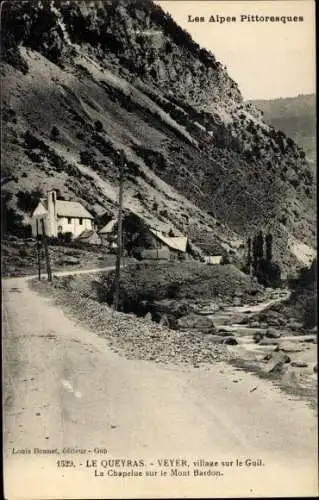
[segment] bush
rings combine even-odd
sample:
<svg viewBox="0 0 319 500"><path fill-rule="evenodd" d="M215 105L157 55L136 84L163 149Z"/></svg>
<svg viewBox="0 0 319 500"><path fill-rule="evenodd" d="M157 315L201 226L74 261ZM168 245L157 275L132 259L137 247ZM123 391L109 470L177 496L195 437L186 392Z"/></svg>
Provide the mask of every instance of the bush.
<svg viewBox="0 0 319 500"><path fill-rule="evenodd" d="M259 283L266 287L281 287L281 270L279 265L273 262L271 262L265 259L261 259L259 263L259 267L256 276Z"/></svg>
<svg viewBox="0 0 319 500"><path fill-rule="evenodd" d="M29 215L31 215L37 206L41 197L43 196L43 192L41 188L37 187L30 191L19 191L16 196L17 196L17 207L24 212L25 212Z"/></svg>
<svg viewBox="0 0 319 500"><path fill-rule="evenodd" d="M51 130L50 135L51 140L55 141L59 138L60 134L59 129L55 126L53 126Z"/></svg>
<svg viewBox="0 0 319 500"><path fill-rule="evenodd" d="M98 133L103 131L104 129L102 122L100 120L96 120L94 124L96 132L98 132Z"/></svg>

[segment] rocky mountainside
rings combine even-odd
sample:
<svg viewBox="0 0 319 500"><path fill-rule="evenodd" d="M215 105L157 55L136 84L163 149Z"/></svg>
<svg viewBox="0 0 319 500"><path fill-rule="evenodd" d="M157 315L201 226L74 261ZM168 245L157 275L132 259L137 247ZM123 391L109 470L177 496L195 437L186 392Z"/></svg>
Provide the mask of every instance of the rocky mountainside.
<svg viewBox="0 0 319 500"><path fill-rule="evenodd" d="M293 139L304 148L308 160L315 165L316 159L316 97L313 93L308 95L299 95L295 97L274 99L270 100L265 100L247 101L262 111L265 121L274 127L281 130Z"/></svg>
<svg viewBox="0 0 319 500"><path fill-rule="evenodd" d="M306 160L304 151L293 140L264 122L260 110L244 103L238 87L214 55L198 46L171 18L149 0L61 1L5 2L2 11L2 34L3 62L2 66L4 131L3 138L3 189L12 194L11 206L15 207L21 193L37 187L43 193L52 188L58 189L66 199L78 199L96 215L116 211L118 169L116 165L116 151L123 149L126 161L125 208L143 216L148 223L164 230L171 227L176 234L187 233L194 243L216 252L220 248L236 251L243 241L259 227L274 234L274 258L288 265L303 257L304 252L296 251L314 245L313 173Z"/></svg>

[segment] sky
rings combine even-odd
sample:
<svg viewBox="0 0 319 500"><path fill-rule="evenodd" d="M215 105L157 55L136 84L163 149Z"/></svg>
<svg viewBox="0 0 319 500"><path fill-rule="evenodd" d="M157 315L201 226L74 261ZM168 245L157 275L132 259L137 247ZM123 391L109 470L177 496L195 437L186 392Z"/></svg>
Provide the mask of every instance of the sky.
<svg viewBox="0 0 319 500"><path fill-rule="evenodd" d="M269 99L315 93L315 0L254 0L250 1L234 0L161 0L156 2L165 12L169 12L176 22L189 33L199 45L210 50L222 64L226 66L228 73L238 84L244 99ZM293 23L240 22L241 13L262 16L302 16L305 21ZM207 22L211 15L236 17L236 22L228 23ZM188 22L189 14L192 18L203 16L206 22Z"/></svg>

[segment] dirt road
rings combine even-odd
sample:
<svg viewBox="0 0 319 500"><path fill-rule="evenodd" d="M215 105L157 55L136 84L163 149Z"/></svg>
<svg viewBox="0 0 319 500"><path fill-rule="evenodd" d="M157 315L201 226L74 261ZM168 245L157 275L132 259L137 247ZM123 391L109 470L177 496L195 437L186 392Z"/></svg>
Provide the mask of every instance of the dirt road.
<svg viewBox="0 0 319 500"><path fill-rule="evenodd" d="M3 280L3 325L4 391L5 492L7 498L125 498L141 496L147 497L282 496L315 495L318 491L317 480L316 415L305 403L287 398L271 384L221 363L200 369L170 367L142 361L127 360L110 351L105 340L75 324L47 299L30 290L25 277ZM144 467L137 468L130 464L123 469L102 461L114 458L144 460ZM143 477L123 477L109 472L141 470ZM162 457L186 459L186 463L163 464ZM57 461L62 458L75 461L73 467L58 467ZM82 448L87 452L56 454L66 448ZM34 453L34 448L49 450L57 449L57 453ZM201 472L211 470L210 474L193 476L195 468ZM215 465L198 464L201 459L219 463ZM93 468L90 459L96 459L97 465Z"/></svg>

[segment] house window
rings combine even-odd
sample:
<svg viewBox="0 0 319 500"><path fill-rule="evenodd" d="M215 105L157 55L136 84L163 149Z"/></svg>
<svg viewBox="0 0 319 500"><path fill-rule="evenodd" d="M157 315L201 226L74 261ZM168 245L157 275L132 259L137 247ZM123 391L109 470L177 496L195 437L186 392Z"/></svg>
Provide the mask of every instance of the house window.
<svg viewBox="0 0 319 500"><path fill-rule="evenodd" d="M68 224L71 224L72 220L72 218L70 217L68 217Z"/></svg>
<svg viewBox="0 0 319 500"><path fill-rule="evenodd" d="M83 223L83 219L81 218L79 218L79 224L82 225Z"/></svg>

